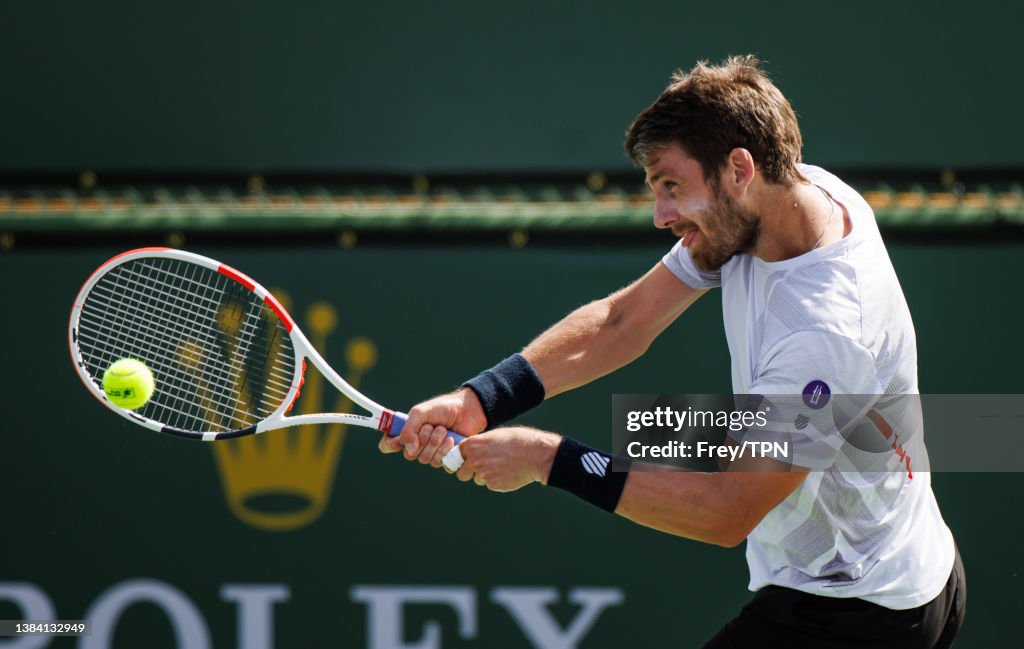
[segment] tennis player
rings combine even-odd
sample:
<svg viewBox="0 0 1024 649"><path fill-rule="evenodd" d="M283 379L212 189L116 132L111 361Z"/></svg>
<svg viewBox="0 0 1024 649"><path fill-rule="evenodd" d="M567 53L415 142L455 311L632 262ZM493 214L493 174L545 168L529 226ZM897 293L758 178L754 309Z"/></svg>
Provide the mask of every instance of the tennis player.
<svg viewBox="0 0 1024 649"><path fill-rule="evenodd" d="M948 648L963 622L966 597L965 573L950 531L940 515L927 471L913 470L925 460L919 409L904 407L898 397L918 392L916 342L911 316L868 203L834 174L801 162L802 139L793 109L752 57L732 57L719 66L700 63L688 73L677 73L660 97L637 117L627 133L626 152L644 169L655 198L654 224L672 230L680 240L647 274L620 291L575 310L516 354L469 380L461 389L413 407L401 437L381 439L380 448L437 467L453 445L444 435L450 428L471 436L458 448L465 460L456 475L496 491L511 491L533 482L564 489L601 508L665 532L726 547L745 542L753 598L704 647L863 647ZM588 383L634 360L697 299L714 287L721 290L734 393L806 397L784 414L793 424L777 431L795 444L788 462L762 458L741 461L720 472L609 470L609 454L558 434L522 427L497 428L550 397ZM918 441L912 452L894 444L885 471L871 464L879 453L860 453L847 440L869 436ZM846 394L857 407L831 410Z"/></svg>

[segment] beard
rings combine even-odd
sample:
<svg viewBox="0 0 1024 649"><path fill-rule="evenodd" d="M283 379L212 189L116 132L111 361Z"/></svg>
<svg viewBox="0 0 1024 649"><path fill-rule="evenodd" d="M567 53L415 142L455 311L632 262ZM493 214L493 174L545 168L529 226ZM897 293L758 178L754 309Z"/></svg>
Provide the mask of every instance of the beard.
<svg viewBox="0 0 1024 649"><path fill-rule="evenodd" d="M690 246L690 255L697 267L706 272L717 271L736 254L753 250L759 238L760 232L760 218L755 214L742 208L727 194L714 187L715 202L704 213L703 218L704 226L699 229L700 237L697 247Z"/></svg>

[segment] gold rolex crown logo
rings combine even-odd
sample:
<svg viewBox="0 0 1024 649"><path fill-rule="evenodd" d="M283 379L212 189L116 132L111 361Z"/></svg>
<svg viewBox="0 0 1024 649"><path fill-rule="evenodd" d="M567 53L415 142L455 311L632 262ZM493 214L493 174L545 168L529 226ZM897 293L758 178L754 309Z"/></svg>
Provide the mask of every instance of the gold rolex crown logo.
<svg viewBox="0 0 1024 649"><path fill-rule="evenodd" d="M345 426L335 424L328 426L306 425L212 444L229 508L238 518L251 526L268 531L289 531L308 525L320 517L327 508L346 433ZM305 318L306 330L314 347L327 357L329 336L336 330L338 321L336 309L328 302L316 302L306 311ZM333 408L324 403L324 378L316 371L308 373L294 415L326 411L351 412L354 405L341 393ZM362 376L376 364L377 351L373 341L356 336L346 344L347 381L358 389ZM290 312L290 299L283 292L275 290L274 294Z"/></svg>

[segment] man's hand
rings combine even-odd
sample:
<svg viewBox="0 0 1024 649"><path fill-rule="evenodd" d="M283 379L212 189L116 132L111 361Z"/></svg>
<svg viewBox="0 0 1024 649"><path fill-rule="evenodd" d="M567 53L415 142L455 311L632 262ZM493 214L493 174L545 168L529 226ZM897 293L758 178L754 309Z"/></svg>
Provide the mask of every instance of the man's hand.
<svg viewBox="0 0 1024 649"><path fill-rule="evenodd" d="M449 429L465 436L475 435L486 429L487 423L483 409L475 393L467 387L454 392L433 398L414 407L409 411L406 423L399 437L392 437L386 434L379 440L379 449L384 453L394 453L402 450L405 458L438 467L446 453L455 445L447 435Z"/></svg>
<svg viewBox="0 0 1024 649"><path fill-rule="evenodd" d="M463 482L470 480L493 491L502 492L513 491L533 482L546 483L555 456L562 439L559 435L531 428L521 427L507 427L493 430L470 438L463 442L459 448L465 461L455 475Z"/></svg>

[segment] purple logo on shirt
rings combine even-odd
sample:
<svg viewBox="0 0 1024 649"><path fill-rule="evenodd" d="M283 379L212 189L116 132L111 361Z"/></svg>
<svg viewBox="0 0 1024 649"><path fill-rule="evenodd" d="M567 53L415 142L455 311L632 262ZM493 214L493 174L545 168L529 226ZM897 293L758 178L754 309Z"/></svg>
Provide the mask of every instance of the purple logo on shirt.
<svg viewBox="0 0 1024 649"><path fill-rule="evenodd" d="M831 392L829 387L824 381L816 380L807 384L803 390L802 394L804 403L808 408L816 410L825 407L829 401Z"/></svg>

